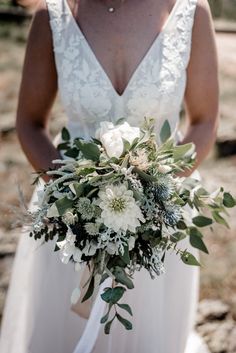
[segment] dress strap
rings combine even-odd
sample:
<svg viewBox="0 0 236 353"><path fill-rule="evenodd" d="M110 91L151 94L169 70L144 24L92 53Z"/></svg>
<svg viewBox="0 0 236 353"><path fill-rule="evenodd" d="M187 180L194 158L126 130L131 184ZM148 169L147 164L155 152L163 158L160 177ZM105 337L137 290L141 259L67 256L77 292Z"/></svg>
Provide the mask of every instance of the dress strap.
<svg viewBox="0 0 236 353"><path fill-rule="evenodd" d="M63 18L65 15L69 15L68 10L65 3L66 0L45 0L48 10L50 18L50 20L59 19L63 20Z"/></svg>

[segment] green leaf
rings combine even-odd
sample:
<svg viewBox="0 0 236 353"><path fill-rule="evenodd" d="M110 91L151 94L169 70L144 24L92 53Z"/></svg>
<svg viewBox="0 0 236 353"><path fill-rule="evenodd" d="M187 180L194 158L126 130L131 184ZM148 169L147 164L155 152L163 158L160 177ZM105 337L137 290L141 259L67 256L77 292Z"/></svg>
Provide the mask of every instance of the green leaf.
<svg viewBox="0 0 236 353"><path fill-rule="evenodd" d="M195 266L201 266L201 265L195 257L190 253L186 251L182 254L181 259L185 264Z"/></svg>
<svg viewBox="0 0 236 353"><path fill-rule="evenodd" d="M110 332L111 327L112 323L114 320L115 316L114 315L113 319L106 323L105 327L104 328L104 332L105 334L109 334Z"/></svg>
<svg viewBox="0 0 236 353"><path fill-rule="evenodd" d="M179 221L177 224L177 228L181 230L183 230L187 229L187 226L184 221Z"/></svg>
<svg viewBox="0 0 236 353"><path fill-rule="evenodd" d="M179 145L174 148L174 151L173 156L175 160L177 160L181 159L188 154L189 155L191 155L194 151L195 148L193 143L189 143L187 144Z"/></svg>
<svg viewBox="0 0 236 353"><path fill-rule="evenodd" d="M69 186L73 193L75 193L78 198L83 194L84 189L85 185L84 184L76 183L71 183L73 184L69 184L71 185Z"/></svg>
<svg viewBox="0 0 236 353"><path fill-rule="evenodd" d="M116 314L117 319L122 323L122 324L126 329L127 330L132 330L132 323L126 319L122 317L122 316L117 313Z"/></svg>
<svg viewBox="0 0 236 353"><path fill-rule="evenodd" d="M156 182L157 180L158 179L154 176L148 174L144 172L137 168L134 168L134 172L138 174L139 175L141 179L145 180L147 182Z"/></svg>
<svg viewBox="0 0 236 353"><path fill-rule="evenodd" d="M61 150L66 150L70 147L69 146L68 142L63 142L65 143L61 143L57 145L57 149L60 151Z"/></svg>
<svg viewBox="0 0 236 353"><path fill-rule="evenodd" d="M185 238L186 238L187 235L185 233L181 232L176 232L170 236L170 239L171 241L176 243L180 241Z"/></svg>
<svg viewBox="0 0 236 353"><path fill-rule="evenodd" d="M120 300L124 293L126 289L123 287L118 286L114 288L109 288L105 289L104 293L100 295L102 296L101 297L105 302L115 304Z"/></svg>
<svg viewBox="0 0 236 353"><path fill-rule="evenodd" d="M220 212L214 211L213 210L212 215L213 217L216 222L225 226L228 228L230 228L228 224L224 218L218 213Z"/></svg>
<svg viewBox="0 0 236 353"><path fill-rule="evenodd" d="M84 142L79 139L78 138L75 142L76 145L82 153L85 158L94 161L99 161L100 155L101 154L99 149L98 145L92 142Z"/></svg>
<svg viewBox="0 0 236 353"><path fill-rule="evenodd" d="M115 122L115 126L121 125L126 122L126 120L123 116L122 118L120 118Z"/></svg>
<svg viewBox="0 0 236 353"><path fill-rule="evenodd" d="M162 143L163 143L169 139L171 135L171 128L169 123L168 120L166 120L163 125L160 132L160 138Z"/></svg>
<svg viewBox="0 0 236 353"><path fill-rule="evenodd" d="M113 273L115 277L117 282L122 284L126 286L129 289L133 289L134 287L134 285L132 281L127 275L124 269L120 267L116 266L113 271Z"/></svg>
<svg viewBox="0 0 236 353"><path fill-rule="evenodd" d="M125 262L125 264L129 265L130 263L129 248L129 246L127 245L125 246L124 247L124 253L123 255L119 253L120 258Z"/></svg>
<svg viewBox="0 0 236 353"><path fill-rule="evenodd" d="M94 291L94 285L95 279L94 281L94 277L93 275L89 284L89 286L85 295L82 300L82 303L89 299L92 295Z"/></svg>
<svg viewBox="0 0 236 353"><path fill-rule="evenodd" d="M199 216L197 216L192 219L194 225L196 225L198 227L203 227L211 225L213 223L212 219L201 215Z"/></svg>
<svg viewBox="0 0 236 353"><path fill-rule="evenodd" d="M223 203L225 207L230 208L234 208L232 207L236 206L236 201L232 196L230 193L225 192L223 195Z"/></svg>
<svg viewBox="0 0 236 353"><path fill-rule="evenodd" d="M198 249L208 254L209 253L207 248L202 239L203 236L201 232L196 228L192 227L189 232L190 232L190 243L193 247Z"/></svg>
<svg viewBox="0 0 236 353"><path fill-rule="evenodd" d="M107 314L106 314L101 318L100 323L103 324L106 322L107 322L107 321L109 317L109 312L108 310Z"/></svg>
<svg viewBox="0 0 236 353"><path fill-rule="evenodd" d="M70 139L70 134L68 130L66 129L68 128L63 127L61 134L62 139L65 141L69 141Z"/></svg>
<svg viewBox="0 0 236 353"><path fill-rule="evenodd" d="M60 216L63 216L66 212L68 210L72 208L73 206L73 200L71 200L66 197L62 198L56 201L55 202L56 207Z"/></svg>
<svg viewBox="0 0 236 353"><path fill-rule="evenodd" d="M127 304L121 304L117 303L117 305L121 308L125 310L132 316L133 315L131 307Z"/></svg>
<svg viewBox="0 0 236 353"><path fill-rule="evenodd" d="M125 138L122 138L123 142L123 151L122 155L125 154L130 150L131 146L131 145L128 140L124 139Z"/></svg>
<svg viewBox="0 0 236 353"><path fill-rule="evenodd" d="M74 159L78 157L79 153L78 149L76 148L72 148L68 149L65 153L64 152L65 156L72 158L74 158Z"/></svg>

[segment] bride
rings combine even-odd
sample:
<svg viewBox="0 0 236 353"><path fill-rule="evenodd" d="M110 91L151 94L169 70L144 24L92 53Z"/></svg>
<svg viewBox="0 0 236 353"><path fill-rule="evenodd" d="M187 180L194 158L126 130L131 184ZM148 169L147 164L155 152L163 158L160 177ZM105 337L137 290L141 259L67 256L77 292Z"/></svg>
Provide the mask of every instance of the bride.
<svg viewBox="0 0 236 353"><path fill-rule="evenodd" d="M215 141L218 111L218 85L216 52L213 25L207 0L40 0L30 30L23 71L17 114L17 132L24 151L35 170L49 169L51 161L60 157L47 131L49 114L58 89L68 121L67 125L72 137L81 136L85 138L92 136L102 120L116 121L119 117L126 117L131 125L140 125L144 116L155 118L156 133L167 118L179 143L195 142L197 151L197 167L206 156ZM53 248L52 244L41 246L23 233L20 239L5 307L0 344L1 353L170 353L203 353L208 351L194 330L194 323L198 299L199 269L184 265L175 254L170 254L166 260L166 274L152 281L145 271L138 272L134 277L135 289L126 293L125 302L131 303L134 310L133 331L126 331L115 322L110 335L106 336L99 322L100 314L105 308L98 293L88 319L80 317L70 307L71 292L77 285L78 275L71 264L65 265L61 263L56 254L52 254ZM185 105L186 117L186 130L182 139L177 131L182 101ZM189 247L188 241L184 239L181 244L184 248Z"/></svg>

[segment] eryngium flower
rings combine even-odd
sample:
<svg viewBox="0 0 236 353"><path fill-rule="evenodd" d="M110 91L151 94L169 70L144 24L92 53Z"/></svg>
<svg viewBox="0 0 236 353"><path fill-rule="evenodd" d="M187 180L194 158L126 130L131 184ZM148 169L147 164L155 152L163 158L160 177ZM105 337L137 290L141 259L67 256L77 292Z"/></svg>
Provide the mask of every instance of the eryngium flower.
<svg viewBox="0 0 236 353"><path fill-rule="evenodd" d="M166 203L165 208L162 212L162 217L165 224L172 227L176 225L180 220L182 216L182 214L181 207L177 205L171 204L167 204Z"/></svg>
<svg viewBox="0 0 236 353"><path fill-rule="evenodd" d="M158 178L154 185L151 186L150 189L153 194L156 201L161 201L161 202L169 200L173 194L175 189L174 182L172 177L168 175L158 173L157 178Z"/></svg>
<svg viewBox="0 0 236 353"><path fill-rule="evenodd" d="M131 190L128 190L125 184L121 184L119 185L109 185L104 188L104 190L101 190L98 195L100 199L99 205L102 210L101 217L102 221L107 227L112 229L116 232L122 231L128 231L135 232L137 227L140 226L140 221L144 222L145 220L139 207L136 203Z"/></svg>
<svg viewBox="0 0 236 353"><path fill-rule="evenodd" d="M85 197L80 197L78 201L76 207L77 211L81 214L81 218L85 220L91 220L94 216L95 208L94 206L89 199Z"/></svg>

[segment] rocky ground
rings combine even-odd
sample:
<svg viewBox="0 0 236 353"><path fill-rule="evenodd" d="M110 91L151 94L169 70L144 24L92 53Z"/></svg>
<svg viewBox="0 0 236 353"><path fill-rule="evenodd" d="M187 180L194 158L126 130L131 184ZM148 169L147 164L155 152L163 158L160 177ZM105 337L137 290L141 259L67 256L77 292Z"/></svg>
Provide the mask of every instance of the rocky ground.
<svg viewBox="0 0 236 353"><path fill-rule="evenodd" d="M2 312L12 267L16 246L20 236L20 230L12 227L16 219L14 207L19 205L18 184L23 191L27 202L30 198L33 188L31 184L33 179L32 170L21 151L14 129L14 123L25 45L26 30L22 27L10 29L1 25L0 30L0 117L0 215L0 315ZM206 234L207 241L211 255L202 257L201 284L199 313L196 325L197 329L204 338L212 353L236 353L236 216L232 212L230 231L219 226L213 233ZM236 105L236 35L217 34L217 43L219 55L221 94L221 122L218 135L218 140L229 139L236 139L236 121L235 117ZM210 188L221 185L236 194L236 185L235 181L236 169L236 156L218 159L216 148L201 167L200 170L205 183ZM51 130L53 136L63 126L64 116L58 98L52 111Z"/></svg>

